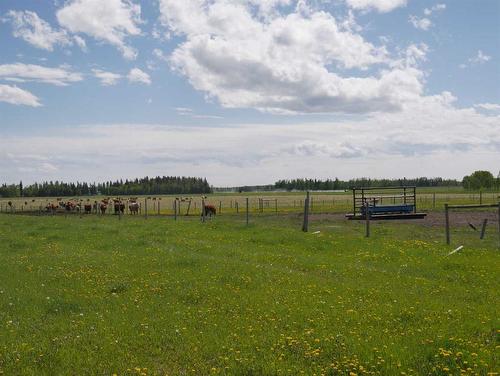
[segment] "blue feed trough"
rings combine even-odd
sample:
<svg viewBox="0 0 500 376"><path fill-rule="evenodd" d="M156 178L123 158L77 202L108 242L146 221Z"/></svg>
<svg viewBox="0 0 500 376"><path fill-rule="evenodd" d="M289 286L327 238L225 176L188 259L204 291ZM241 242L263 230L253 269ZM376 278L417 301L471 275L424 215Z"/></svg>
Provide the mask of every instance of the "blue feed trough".
<svg viewBox="0 0 500 376"><path fill-rule="evenodd" d="M410 213L414 212L414 205L410 204L402 204L400 205L389 205L369 206L368 209L370 215L384 214L395 213ZM366 212L366 207L361 207L361 212L364 216Z"/></svg>

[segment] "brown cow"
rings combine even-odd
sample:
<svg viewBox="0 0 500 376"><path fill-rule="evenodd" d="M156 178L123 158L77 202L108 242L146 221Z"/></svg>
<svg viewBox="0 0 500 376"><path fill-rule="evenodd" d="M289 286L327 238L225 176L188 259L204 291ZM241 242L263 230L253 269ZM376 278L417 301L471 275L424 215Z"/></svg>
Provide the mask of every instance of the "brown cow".
<svg viewBox="0 0 500 376"><path fill-rule="evenodd" d="M100 204L99 209L100 207L101 214L105 214L105 213L107 209L107 202L106 202L103 200Z"/></svg>
<svg viewBox="0 0 500 376"><path fill-rule="evenodd" d="M85 214L90 214L92 210L92 205L90 204L84 204L84 208Z"/></svg>
<svg viewBox="0 0 500 376"><path fill-rule="evenodd" d="M55 212L57 209L58 205L52 203L48 203L45 208L46 208L47 213L48 212Z"/></svg>
<svg viewBox="0 0 500 376"><path fill-rule="evenodd" d="M113 199L114 203L114 210L115 214L123 214L125 209L125 204L119 199Z"/></svg>
<svg viewBox="0 0 500 376"><path fill-rule="evenodd" d="M212 205L208 204L205 204L202 213L202 217L203 215L211 217L216 215L216 207Z"/></svg>

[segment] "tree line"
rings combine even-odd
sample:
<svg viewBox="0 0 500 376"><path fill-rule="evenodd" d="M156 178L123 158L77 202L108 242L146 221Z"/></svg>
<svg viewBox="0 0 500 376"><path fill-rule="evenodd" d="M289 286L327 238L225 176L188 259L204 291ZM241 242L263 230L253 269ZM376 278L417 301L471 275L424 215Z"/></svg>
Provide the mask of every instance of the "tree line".
<svg viewBox="0 0 500 376"><path fill-rule="evenodd" d="M110 181L99 183L91 183L83 182L69 183L58 181L52 181L39 183L23 186L22 181L18 184L4 184L0 186L0 197L40 197L73 196L102 195L114 196L117 195L148 195L171 194L198 194L211 193L213 190L205 178L189 177L158 176L152 178L148 177L122 180Z"/></svg>
<svg viewBox="0 0 500 376"><path fill-rule="evenodd" d="M433 178L419 177L420 178L382 179L360 178L348 180L330 179L325 180L313 179L302 179L280 180L275 183L275 189L296 190L346 190L355 187L379 187L402 186L433 187L455 187L463 185L461 181L454 179Z"/></svg>

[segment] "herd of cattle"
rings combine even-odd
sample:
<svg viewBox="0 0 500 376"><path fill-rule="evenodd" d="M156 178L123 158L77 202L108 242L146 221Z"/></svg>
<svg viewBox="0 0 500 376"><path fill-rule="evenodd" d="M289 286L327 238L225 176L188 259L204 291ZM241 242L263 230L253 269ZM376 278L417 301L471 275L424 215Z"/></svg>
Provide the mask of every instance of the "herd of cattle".
<svg viewBox="0 0 500 376"><path fill-rule="evenodd" d="M107 211L111 211L115 214L125 214L126 209L128 209L128 213L135 215L141 213L141 205L138 201L138 197L125 199L123 198L109 198L109 197L92 203L89 198L85 203L82 200L72 199L65 201L61 198L57 198L56 202L46 203L45 208L46 212L53 213L60 211L82 213L88 214L95 213L105 214ZM201 209L201 216L215 216L217 211L215 205L205 204L202 211ZM13 203L10 201L6 204L13 209ZM185 201L185 199L176 198L177 201ZM26 208L28 205L28 201L24 202ZM152 199L155 201L158 199L154 198ZM158 213L159 211L159 202L158 204ZM206 199L206 197L202 197L202 199ZM33 204L36 200L32 200Z"/></svg>
<svg viewBox="0 0 500 376"><path fill-rule="evenodd" d="M125 201L120 198L104 198L100 202L96 201L92 203L88 201L84 202L73 200L64 201L60 200L56 203L48 203L45 208L47 212L54 212L59 209L63 209L68 212L82 212L88 214L93 213L91 212L104 214L109 210L113 210L115 214L124 214L128 203L129 214L139 214L141 207L136 198L131 198Z"/></svg>

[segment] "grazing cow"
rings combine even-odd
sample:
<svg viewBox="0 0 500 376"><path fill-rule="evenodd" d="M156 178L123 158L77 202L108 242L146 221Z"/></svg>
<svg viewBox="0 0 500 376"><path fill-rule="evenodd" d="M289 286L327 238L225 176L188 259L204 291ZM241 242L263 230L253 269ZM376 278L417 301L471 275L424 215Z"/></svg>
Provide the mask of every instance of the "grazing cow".
<svg viewBox="0 0 500 376"><path fill-rule="evenodd" d="M114 199L114 210L115 214L123 214L125 209L125 204L119 199Z"/></svg>
<svg viewBox="0 0 500 376"><path fill-rule="evenodd" d="M203 215L211 217L216 215L216 210L215 206L207 204L205 204L202 213L202 217Z"/></svg>
<svg viewBox="0 0 500 376"><path fill-rule="evenodd" d="M107 209L107 201L106 203L104 199L100 204L99 209L100 207L101 214L105 214L105 213Z"/></svg>
<svg viewBox="0 0 500 376"><path fill-rule="evenodd" d="M139 213L139 203L135 202L130 202L129 204L129 208L130 214L132 214L134 215Z"/></svg>
<svg viewBox="0 0 500 376"><path fill-rule="evenodd" d="M71 211L75 209L76 208L76 204L75 203L71 201L67 201L64 205L65 210L67 211Z"/></svg>
<svg viewBox="0 0 500 376"><path fill-rule="evenodd" d="M87 203L88 204L84 204L84 208L85 214L90 214L92 210L92 205Z"/></svg>
<svg viewBox="0 0 500 376"><path fill-rule="evenodd" d="M46 208L47 213L48 212L54 212L56 211L58 206L57 205L52 203L48 203L45 208Z"/></svg>

